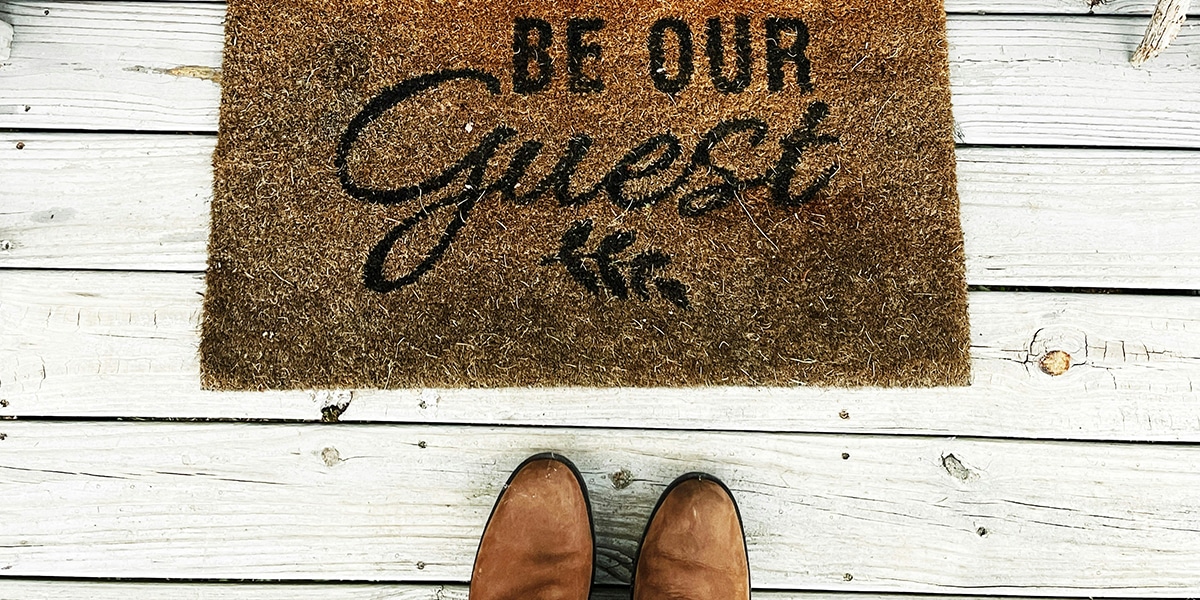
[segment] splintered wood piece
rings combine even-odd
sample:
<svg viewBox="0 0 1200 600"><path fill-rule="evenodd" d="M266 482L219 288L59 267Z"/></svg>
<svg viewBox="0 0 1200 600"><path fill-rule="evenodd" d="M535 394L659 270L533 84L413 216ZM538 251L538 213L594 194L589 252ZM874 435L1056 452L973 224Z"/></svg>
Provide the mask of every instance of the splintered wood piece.
<svg viewBox="0 0 1200 600"><path fill-rule="evenodd" d="M1185 21L1191 0L1158 0L1156 8L1142 41L1130 60L1134 66L1138 66L1157 56L1168 47L1180 32Z"/></svg>

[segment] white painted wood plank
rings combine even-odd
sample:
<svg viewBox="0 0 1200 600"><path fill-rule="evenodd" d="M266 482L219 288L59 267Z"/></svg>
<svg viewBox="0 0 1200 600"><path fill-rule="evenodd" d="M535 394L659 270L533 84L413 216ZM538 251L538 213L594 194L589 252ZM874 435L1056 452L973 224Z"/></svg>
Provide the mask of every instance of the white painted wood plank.
<svg viewBox="0 0 1200 600"><path fill-rule="evenodd" d="M1075 15L1150 15L1155 9L1155 0L945 0L944 4L948 13L999 14L1034 14L1043 15L1052 14ZM171 1L186 1L209 2L213 0L167 0Z"/></svg>
<svg viewBox="0 0 1200 600"><path fill-rule="evenodd" d="M0 428L6 435L0 460L0 569L13 576L314 579L465 582L489 510L510 469L534 451L560 450L575 461L586 478L595 511L600 583L624 581L646 518L666 483L690 469L711 472L729 483L742 507L755 586L762 588L872 592L960 592L1161 597L1200 594L1200 496L1200 446L965 440L894 436L837 436L531 428L133 423L46 423L14 421ZM611 474L624 471L633 482L619 490Z"/></svg>
<svg viewBox="0 0 1200 600"><path fill-rule="evenodd" d="M128 600L132 598L154 598L160 600L449 600L468 600L468 586L461 584L407 584L315 583L293 584L265 583L198 583L83 581L0 579L0 598L8 599L53 598L59 600ZM752 592L753 600L904 600L900 596L882 593L846 593L757 590ZM629 594L627 587L597 587L592 590L592 600L628 600ZM1008 596L963 596L941 595L936 600L978 600L1014 597ZM1051 600L1046 598L1015 597L1023 600Z"/></svg>
<svg viewBox="0 0 1200 600"><path fill-rule="evenodd" d="M0 242L0 267L204 271L212 185L211 156L216 142L213 136L0 133Z"/></svg>
<svg viewBox="0 0 1200 600"><path fill-rule="evenodd" d="M1073 149L961 148L958 169L969 283L980 285L1200 289L1200 239L1193 233L1200 220L1200 152ZM0 267L21 268L203 271L205 263L214 137L192 136L0 133L0 220Z"/></svg>
<svg viewBox="0 0 1200 600"><path fill-rule="evenodd" d="M1200 297L992 293L970 295L974 384L968 388L865 390L799 388L615 389L363 390L333 394L321 392L215 393L200 390L196 350L203 277L188 274L22 271L0 272L0 417L74 416L321 419L323 406L349 402L341 420L441 423L481 423L788 431L911 433L1069 439L1200 441L1200 341ZM1064 374L1053 378L1039 368L1040 359L1055 349L1071 354L1074 365Z"/></svg>
<svg viewBox="0 0 1200 600"><path fill-rule="evenodd" d="M1112 15L1151 15L1155 8L1155 0L945 0L946 10L951 13L1023 14Z"/></svg>
<svg viewBox="0 0 1200 600"><path fill-rule="evenodd" d="M1200 86L1200 29L1188 30L1153 63L1139 69L1127 63L1140 40L1146 24L1137 19L1003 16L950 20L951 77L955 118L962 133L960 141L971 144L1014 144L1124 146L1200 147L1200 104L1194 101Z"/></svg>
<svg viewBox="0 0 1200 600"><path fill-rule="evenodd" d="M0 599L25 600L36 598L52 598L58 600L125 600L145 598L160 600L469 600L466 585L319 583L289 584L265 583L199 583L80 581L4 579L0 576ZM764 592L755 594L755 600L834 600L831 594L793 594ZM629 595L597 590L592 597L596 600L627 600ZM848 598L845 600L867 600Z"/></svg>
<svg viewBox="0 0 1200 600"><path fill-rule="evenodd" d="M0 3L0 17L14 25L13 55L0 68L0 127L67 127L145 130L214 130L220 87L210 79L168 74L170 69L182 66L220 67L223 38L224 5L218 4L125 3L119 4L44 1Z"/></svg>
<svg viewBox="0 0 1200 600"><path fill-rule="evenodd" d="M1055 149L962 148L958 150L958 178L969 282L974 285L1200 289L1200 238L1195 234L1200 222L1200 152Z"/></svg>
<svg viewBox="0 0 1200 600"><path fill-rule="evenodd" d="M1081 17L953 15L949 22L952 85L961 141L971 144L1109 145L1200 148L1200 108L1193 95L1200 86L1200 30L1187 29L1166 53L1144 68L1135 69L1127 63L1146 26L1142 19ZM0 13L13 22L17 33L12 57L0 70L0 127L194 131L215 131L220 87L210 78L220 63L223 12L221 4L146 2L77 3L40 0L20 0L0 5Z"/></svg>

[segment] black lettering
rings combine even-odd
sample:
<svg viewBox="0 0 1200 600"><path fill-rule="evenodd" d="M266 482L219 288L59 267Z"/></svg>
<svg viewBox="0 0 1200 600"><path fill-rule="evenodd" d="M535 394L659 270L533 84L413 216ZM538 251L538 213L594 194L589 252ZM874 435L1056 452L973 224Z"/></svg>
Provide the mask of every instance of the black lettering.
<svg viewBox="0 0 1200 600"><path fill-rule="evenodd" d="M731 79L724 75L724 50L722 26L720 18L712 18L707 21L707 32L706 51L709 61L711 78L715 88L722 93L738 93L746 89L751 82L752 54L750 27L750 18L740 14L735 19L735 27L734 42L736 54L736 75Z"/></svg>
<svg viewBox="0 0 1200 600"><path fill-rule="evenodd" d="M587 19L579 18L573 18L568 20L567 33L567 43L569 83L570 91L579 93L600 92L604 90L604 84L601 79L588 77L584 73L584 61L589 59L597 61L601 60L601 48L599 44L593 43L583 43L584 34L601 30L605 24L605 20L592 18Z"/></svg>
<svg viewBox="0 0 1200 600"><path fill-rule="evenodd" d="M544 145L537 141L526 141L514 153L504 174L490 187L488 191L498 191L503 200L519 205L527 205L536 200L536 196L529 194L517 196L516 189L524 177L529 166L539 155Z"/></svg>
<svg viewBox="0 0 1200 600"><path fill-rule="evenodd" d="M471 166L462 191L425 206L415 214L391 229L371 250L365 263L363 279L365 287L377 292L387 293L415 283L440 260L466 224L472 210L487 192L481 189L483 178L488 162L500 146L516 134L515 130L501 126L493 130L468 154L458 163ZM399 239L438 210L446 207L454 207L454 211L444 231L433 248L428 251L422 261L407 273L399 278L390 280L383 273L388 255Z"/></svg>
<svg viewBox="0 0 1200 600"><path fill-rule="evenodd" d="M366 127L396 105L422 92L456 80L471 80L483 83L492 95L500 94L500 83L494 76L482 71L471 69L441 71L409 79L386 89L371 100L351 121L343 134L336 152L334 164L343 190L352 197L367 202L381 204L398 204L430 193L446 186L469 166L469 156L463 158L442 172L418 184L394 190L381 190L358 186L349 172L347 161L350 150Z"/></svg>
<svg viewBox="0 0 1200 600"><path fill-rule="evenodd" d="M668 132L650 138L626 154L602 181L612 203L625 210L629 210L655 204L674 193L689 173L679 176L669 185L640 197L626 197L623 188L625 183L638 179L649 177L669 168L681 154L681 146L678 138ZM648 164L635 171L633 167L648 157L653 155L661 149L662 153Z"/></svg>
<svg viewBox="0 0 1200 600"><path fill-rule="evenodd" d="M726 207L735 199L735 195L753 187L763 185L767 180L767 175L748 180L741 180L732 170L712 164L711 149L723 140L732 135L747 131L751 132L749 143L750 147L757 147L765 138L768 128L765 122L755 118L722 121L709 130L697 144L693 152L691 162L691 170L705 169L721 178L722 182L690 192L681 197L678 203L679 214L684 217L696 217ZM701 199L712 198L704 204L697 204Z"/></svg>
<svg viewBox="0 0 1200 600"><path fill-rule="evenodd" d="M476 203L485 195L481 187L487 164L499 147L516 134L515 130L501 126L493 130L470 152L440 173L417 184L393 190L380 190L358 185L349 171L348 157L354 145L367 127L389 110L409 98L447 82L461 80L481 82L493 96L500 93L499 79L483 71L464 69L443 71L415 77L388 88L374 98L351 120L339 143L334 162L342 188L348 195L365 202L381 204L398 204L434 193L444 188L467 170L466 180L460 191L427 205L392 229L372 248L364 265L363 280L367 288L384 293L415 283L439 261L465 224ZM455 206L452 217L434 246L417 265L406 274L394 280L387 279L383 272L388 255L399 239L438 210Z"/></svg>
<svg viewBox="0 0 1200 600"><path fill-rule="evenodd" d="M660 91L670 94L676 94L686 87L690 81L694 69L692 36L690 28L683 20L676 18L663 18L656 21L651 27L648 40L648 47L650 58L650 75L655 86ZM677 74L672 78L667 72L664 42L664 35L667 30L672 31L677 39L679 50Z"/></svg>
<svg viewBox="0 0 1200 600"><path fill-rule="evenodd" d="M771 184L772 202L778 206L796 207L808 202L827 185L840 169L840 164L835 162L818 175L815 181L797 195L793 196L790 190L795 171L806 149L819 146L839 143L839 137L815 133L816 129L822 120L828 116L829 108L823 101L810 104L806 112L805 127L796 129L782 139L780 143L783 149L782 155L774 169Z"/></svg>
<svg viewBox="0 0 1200 600"><path fill-rule="evenodd" d="M571 193L571 182L580 162L584 159L593 141L591 137L584 134L577 134L568 140L566 150L550 173L528 192L517 195L516 189L531 163L536 159L543 146L540 142L533 141L524 143L514 154L504 175L489 189L499 191L503 199L518 205L527 205L533 203L547 192L552 190L559 205L563 207L583 205L590 201L599 193L603 180L595 185L589 190L576 194Z"/></svg>
<svg viewBox="0 0 1200 600"><path fill-rule="evenodd" d="M513 89L515 93L528 95L543 90L548 87L552 79L553 69L551 57L549 51L552 39L551 25L545 20L534 18L517 18L514 22L513 45ZM537 76L530 76L529 68L532 61L537 64ZM537 44L531 43L530 36L532 32L537 32Z"/></svg>
<svg viewBox="0 0 1200 600"><path fill-rule="evenodd" d="M334 163L341 187L351 197L369 203L391 205L432 196L462 179L462 188L451 188L445 196L424 206L390 230L369 252L363 270L364 286L384 294L415 283L433 269L463 229L476 205L492 192L517 205L531 204L551 191L561 207L584 205L603 191L616 206L626 210L651 206L675 195L699 169L721 181L683 195L677 206L682 217L697 217L727 206L745 190L766 186L775 206L796 207L807 203L828 186L841 167L835 161L797 194L792 193L793 181L807 149L839 143L838 137L817 132L830 110L824 102L812 102L806 109L803 126L795 129L779 141L782 152L776 164L766 173L748 180L740 177L733 168L714 164L711 150L729 137L742 134L750 148L758 147L769 131L765 121L752 117L719 122L699 140L682 172L654 190L634 193L626 189L628 182L664 175L681 157L681 141L670 132L654 135L626 153L598 183L577 194L571 192L572 180L594 141L582 132L571 137L553 169L526 193L517 194L520 183L544 148L542 141L529 140L515 150L503 175L489 185L484 178L500 147L516 136L518 131L505 126L495 127L463 157L419 183L385 191L358 184L350 171L349 156L366 128L405 100L449 82L462 81L482 84L493 96L501 93L500 81L489 73L469 68L420 75L385 89L352 118L337 147ZM417 265L401 276L390 280L383 273L391 251L407 234L438 212L451 214L437 241ZM616 270L605 274L602 258L615 270L622 264L614 257L627 247L605 238L593 255L563 258L594 258L602 272L597 276L614 295L627 297L629 288L644 299L650 274L667 263L648 254L631 270L632 288L617 284ZM676 280L653 279L662 296L687 309L687 288ZM681 21L668 19L657 31L659 40L667 29L673 30L690 53L690 40L684 44L686 28Z"/></svg>
<svg viewBox="0 0 1200 600"><path fill-rule="evenodd" d="M783 91L785 79L783 64L789 62L795 65L796 80L802 90L806 92L813 90L810 80L810 62L805 53L809 40L808 28L802 20L794 18L767 18L765 22L766 34L766 57L768 80L768 86L771 91ZM786 47L781 46L783 32L791 32L794 36L791 45Z"/></svg>

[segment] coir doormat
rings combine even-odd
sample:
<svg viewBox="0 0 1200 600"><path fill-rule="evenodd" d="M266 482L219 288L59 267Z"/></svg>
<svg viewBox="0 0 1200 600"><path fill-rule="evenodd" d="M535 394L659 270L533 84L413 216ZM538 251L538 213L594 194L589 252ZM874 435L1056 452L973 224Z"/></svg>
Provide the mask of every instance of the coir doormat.
<svg viewBox="0 0 1200 600"><path fill-rule="evenodd" d="M967 383L969 371L963 256L956 193L943 9L940 2L857 0L505 0L230 0L202 348L203 385L219 389L448 386L937 385Z"/></svg>

